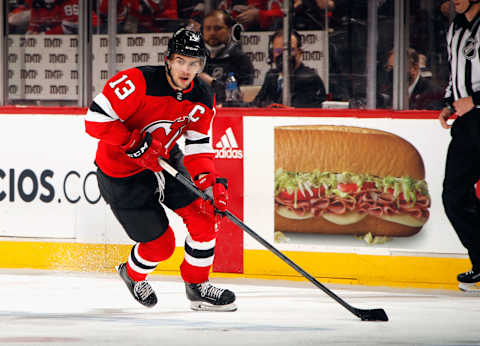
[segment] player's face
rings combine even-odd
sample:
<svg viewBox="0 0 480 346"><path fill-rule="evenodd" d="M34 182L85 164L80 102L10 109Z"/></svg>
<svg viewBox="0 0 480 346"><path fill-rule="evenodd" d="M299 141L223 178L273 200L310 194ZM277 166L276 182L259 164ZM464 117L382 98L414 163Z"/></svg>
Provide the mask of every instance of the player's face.
<svg viewBox="0 0 480 346"><path fill-rule="evenodd" d="M168 78L172 78L174 83L173 83L176 88L184 89L187 88L198 73L201 72L202 66L202 62L200 58L196 57L190 57L177 54L173 54L171 58L168 61L171 76Z"/></svg>
<svg viewBox="0 0 480 346"><path fill-rule="evenodd" d="M220 14L216 14L216 15L205 18L203 25L203 33L205 41L210 46L214 47L227 42L231 34L230 30L224 22L222 17Z"/></svg>
<svg viewBox="0 0 480 346"><path fill-rule="evenodd" d="M469 6L469 0L454 0L455 10L458 13L463 13Z"/></svg>

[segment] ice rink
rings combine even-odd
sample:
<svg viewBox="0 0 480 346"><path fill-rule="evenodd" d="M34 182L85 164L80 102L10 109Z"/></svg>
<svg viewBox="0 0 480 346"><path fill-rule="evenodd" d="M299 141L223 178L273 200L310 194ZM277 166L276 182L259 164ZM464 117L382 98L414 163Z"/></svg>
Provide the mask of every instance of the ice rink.
<svg viewBox="0 0 480 346"><path fill-rule="evenodd" d="M236 292L238 310L234 312L195 312L190 310L184 291L184 285L178 277L153 275L150 279L160 301L154 308L146 309L134 301L124 284L115 273L75 273L0 269L0 345L175 345L276 345L300 346L305 345L480 345L480 296L453 291L379 288L355 286L325 285L356 308L383 308L390 318L390 322L363 322L309 282L299 282L241 279L212 279L213 283Z"/></svg>

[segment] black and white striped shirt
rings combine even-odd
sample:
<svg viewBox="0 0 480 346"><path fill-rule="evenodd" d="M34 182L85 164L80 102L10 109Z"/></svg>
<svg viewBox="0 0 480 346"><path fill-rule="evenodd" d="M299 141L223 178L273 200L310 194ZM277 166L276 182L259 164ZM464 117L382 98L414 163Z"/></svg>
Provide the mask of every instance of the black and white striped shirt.
<svg viewBox="0 0 480 346"><path fill-rule="evenodd" d="M480 13L469 23L464 15L457 15L455 19L450 26L447 36L447 40L448 56L450 68L450 80L445 92L445 102L450 105L455 101L461 98L472 96L475 105L480 107Z"/></svg>

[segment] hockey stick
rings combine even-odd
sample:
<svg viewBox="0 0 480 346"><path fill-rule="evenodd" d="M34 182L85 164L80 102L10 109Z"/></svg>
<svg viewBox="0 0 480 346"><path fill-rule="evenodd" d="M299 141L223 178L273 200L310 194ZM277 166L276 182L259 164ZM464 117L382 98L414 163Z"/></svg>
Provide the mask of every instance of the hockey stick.
<svg viewBox="0 0 480 346"><path fill-rule="evenodd" d="M265 247L276 255L316 286L319 288L349 311L358 317L363 321L388 321L388 317L383 309L362 309L356 308L350 305L325 286L319 282L312 276L296 264L272 245L260 236L253 230L246 225L238 218L229 211L228 210L223 214L230 220L255 239ZM197 188L192 181L184 176L166 162L163 160L159 159L159 163L162 168L179 181L187 188L196 195L204 200L207 200L213 202L213 198L203 191Z"/></svg>

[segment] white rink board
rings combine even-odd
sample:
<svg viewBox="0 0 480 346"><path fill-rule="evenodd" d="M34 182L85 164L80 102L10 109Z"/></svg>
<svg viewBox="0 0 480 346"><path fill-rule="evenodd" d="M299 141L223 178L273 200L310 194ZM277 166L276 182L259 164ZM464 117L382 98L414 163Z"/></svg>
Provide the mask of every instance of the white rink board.
<svg viewBox="0 0 480 346"><path fill-rule="evenodd" d="M0 124L2 131L0 147L9 149L3 152L0 167L0 236L5 237L58 238L76 242L89 243L131 243L129 239L107 205L100 197L95 174L96 169L94 162L97 141L85 133L84 116L60 115L33 115L0 115ZM186 230L180 218L168 211L172 225L176 230L178 246L183 245Z"/></svg>
<svg viewBox="0 0 480 346"><path fill-rule="evenodd" d="M4 132L0 139L0 145L4 150L0 167L0 237L29 237L45 239L53 238L66 239L73 242L119 244L131 242L103 200L93 203L100 197L94 175L95 167L93 163L96 141L84 133L84 120L82 116L33 114L29 115L0 115L0 126ZM445 216L441 200L441 189L446 152L449 140L449 131L442 130L436 120L333 118L244 117L244 174L245 190L244 209L245 223L268 241L273 243L273 211L274 155L273 126L292 124L324 124L351 125L374 128L392 132L411 142L422 155L426 169L426 177L432 199L431 215L429 221L417 235L405 238L395 238L385 244L369 245L351 236L304 235L285 243L274 243L281 251L286 250L372 254L420 254L452 257L465 255L465 251ZM176 237L178 246L183 246L186 230L180 218L167 209ZM246 234L244 241L244 249L263 249L258 243ZM35 191L35 180L38 185Z"/></svg>

